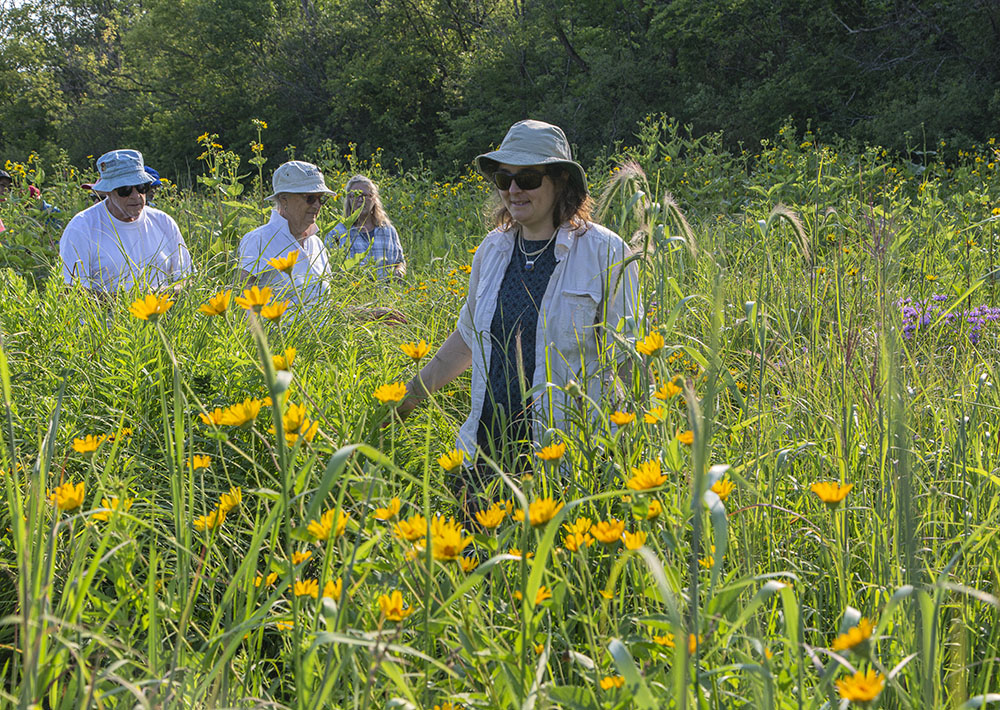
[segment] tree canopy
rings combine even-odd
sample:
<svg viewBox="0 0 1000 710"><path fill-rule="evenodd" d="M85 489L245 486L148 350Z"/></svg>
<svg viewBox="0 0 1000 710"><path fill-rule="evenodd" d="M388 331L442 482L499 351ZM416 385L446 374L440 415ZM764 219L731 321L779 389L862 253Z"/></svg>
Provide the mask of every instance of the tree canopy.
<svg viewBox="0 0 1000 710"><path fill-rule="evenodd" d="M701 133L723 131L728 142L751 144L788 120L824 133L905 150L946 140L959 145L993 136L1000 102L1000 6L991 2L851 0L358 0L27 0L4 7L0 22L0 158L22 158L31 150L79 163L112 147L133 146L183 181L190 172L196 136L211 130L228 146L246 154L257 133L249 118L267 120L267 153L278 158L289 144L304 152L328 141L341 147L354 142L362 153L381 147L390 157L447 168L498 142L513 121L530 116L560 124L587 160L614 142L631 142L637 122L651 113L667 113Z"/></svg>

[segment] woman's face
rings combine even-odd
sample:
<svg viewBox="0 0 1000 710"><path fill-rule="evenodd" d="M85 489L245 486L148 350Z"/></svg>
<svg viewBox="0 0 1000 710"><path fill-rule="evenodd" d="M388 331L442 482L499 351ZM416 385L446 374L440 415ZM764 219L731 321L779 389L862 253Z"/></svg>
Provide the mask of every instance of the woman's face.
<svg viewBox="0 0 1000 710"><path fill-rule="evenodd" d="M279 213L291 224L309 226L314 223L327 197L325 194L310 194L286 193L279 201Z"/></svg>
<svg viewBox="0 0 1000 710"><path fill-rule="evenodd" d="M527 230L544 232L553 228L553 217L557 194L556 186L553 180L545 171L545 166L515 166L507 164L500 164L497 172L513 176L507 190L499 189L502 201L512 218ZM532 189L524 189L518 182L518 175L522 175L521 181L530 184L542 175L539 185Z"/></svg>
<svg viewBox="0 0 1000 710"><path fill-rule="evenodd" d="M364 183L353 183L348 190L348 207L350 212L360 211L357 219L356 224L360 225L364 223L371 212L373 205L373 191L371 187Z"/></svg>

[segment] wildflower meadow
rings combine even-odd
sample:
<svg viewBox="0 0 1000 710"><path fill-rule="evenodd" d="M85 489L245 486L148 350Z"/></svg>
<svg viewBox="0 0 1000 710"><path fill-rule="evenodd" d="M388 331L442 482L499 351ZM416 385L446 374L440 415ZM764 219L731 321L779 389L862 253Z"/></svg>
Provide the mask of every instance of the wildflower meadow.
<svg viewBox="0 0 1000 710"><path fill-rule="evenodd" d="M222 146L210 132L191 142L194 184L161 188L154 203L177 219L197 270L178 293L119 293L100 299L61 282L57 249L62 223L89 203L78 184L94 177L93 166L43 165L37 155L8 167L17 184L36 183L61 214L43 213L17 191L1 204L0 387L2 398L0 548L0 706L24 708L609 708L981 708L1000 703L1000 485L997 226L1000 190L994 141L958 151L942 143L907 155L832 141L791 126L745 151L725 148L719 135L695 136L665 117L640 123L635 148L610 148L586 164L601 222L629 240L640 268L644 317L620 344L631 366L615 400L597 403L575 389L580 414L571 430L549 430L535 450L533 473L516 476L499 468L487 493L462 510L445 481L463 462L453 438L470 405L467 376L446 387L403 423L392 415L407 382L454 328L476 246L487 230L483 207L491 189L472 169L448 178L394 160L387 149L366 157L330 144L300 157L319 163L335 196L319 215L324 233L337 223L346 180L357 171L375 179L408 255L408 277L387 284L338 254L330 299L303 318L267 292L235 284L237 240L267 219L266 121L254 121L251 146ZM373 309L392 309L403 318L373 318Z"/></svg>

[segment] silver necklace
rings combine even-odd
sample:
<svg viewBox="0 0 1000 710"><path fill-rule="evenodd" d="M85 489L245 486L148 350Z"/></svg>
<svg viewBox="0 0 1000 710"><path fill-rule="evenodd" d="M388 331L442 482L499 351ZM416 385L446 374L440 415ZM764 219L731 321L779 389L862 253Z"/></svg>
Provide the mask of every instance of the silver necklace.
<svg viewBox="0 0 1000 710"><path fill-rule="evenodd" d="M524 239L519 229L517 236L517 243L520 250L525 259L524 269L527 271L533 271L535 262L540 255L545 251L556 236L558 227L540 248L530 252L527 251L524 245Z"/></svg>

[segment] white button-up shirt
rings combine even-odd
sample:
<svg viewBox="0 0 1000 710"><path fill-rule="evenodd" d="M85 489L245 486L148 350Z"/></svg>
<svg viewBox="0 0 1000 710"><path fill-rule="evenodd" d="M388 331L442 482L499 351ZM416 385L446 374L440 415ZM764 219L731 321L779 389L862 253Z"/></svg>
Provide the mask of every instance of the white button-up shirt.
<svg viewBox="0 0 1000 710"><path fill-rule="evenodd" d="M240 266L244 270L256 276L260 287L271 286L276 298L287 298L298 304L311 305L318 302L325 295L327 288L326 280L330 273L327 251L318 233L310 235L301 243L291 234L287 220L273 209L268 223L242 236L238 250ZM291 251L299 251L299 256L290 275L276 270L268 264L269 260L286 256Z"/></svg>
<svg viewBox="0 0 1000 710"><path fill-rule="evenodd" d="M600 402L606 385L612 382L622 358L613 356L611 339L606 330L616 330L632 338L640 309L637 266L633 260L621 273L629 252L623 240L615 233L599 225L588 223L584 229L574 230L566 223L559 228L554 249L557 262L541 302L536 329L535 365L532 386L535 391L535 439L547 426L564 427L572 401L564 392L546 384L562 386L575 379L593 400ZM487 391L491 353L490 331L501 283L511 258L521 258L520 253L514 253L516 229L492 231L484 240L474 254L467 299L460 312L456 329L472 352L471 412L459 431L457 446L471 458L476 449L478 425Z"/></svg>

